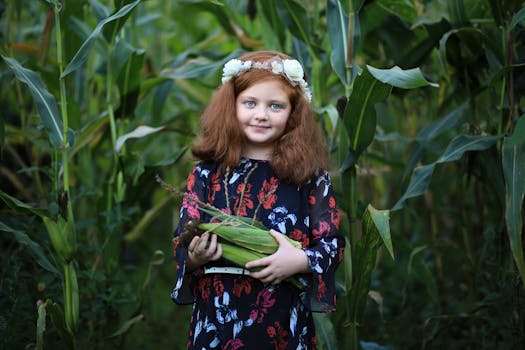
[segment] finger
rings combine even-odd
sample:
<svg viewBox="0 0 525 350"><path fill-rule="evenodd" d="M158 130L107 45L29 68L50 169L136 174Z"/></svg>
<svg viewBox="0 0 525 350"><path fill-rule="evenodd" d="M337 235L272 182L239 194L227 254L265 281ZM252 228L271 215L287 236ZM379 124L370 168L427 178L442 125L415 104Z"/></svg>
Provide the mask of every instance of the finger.
<svg viewBox="0 0 525 350"><path fill-rule="evenodd" d="M272 235L279 245L280 246L289 244L292 245L285 239L284 234L283 234L273 229L270 229L270 234Z"/></svg>
<svg viewBox="0 0 525 350"><path fill-rule="evenodd" d="M248 262L245 264L245 268L247 269L251 269L257 267L263 267L268 265L272 262L271 261L270 257L265 257L260 259L259 259Z"/></svg>
<svg viewBox="0 0 525 350"><path fill-rule="evenodd" d="M195 250L201 254L202 253L206 250L206 247L208 242L209 234L206 232L201 235L197 246Z"/></svg>
<svg viewBox="0 0 525 350"><path fill-rule="evenodd" d="M265 283L268 283L273 280L271 272L267 269L262 269L262 270L251 272L250 271L250 276L254 278L258 279Z"/></svg>
<svg viewBox="0 0 525 350"><path fill-rule="evenodd" d="M196 237L193 237L189 245L188 246L188 252L189 252L193 253L195 250L197 246L200 239L200 237L198 236L194 236Z"/></svg>
<svg viewBox="0 0 525 350"><path fill-rule="evenodd" d="M222 248L221 244L218 244L215 252L211 258L209 259L212 260L218 260L222 255Z"/></svg>
<svg viewBox="0 0 525 350"><path fill-rule="evenodd" d="M216 234L212 234L209 244L207 249L211 252L215 252L217 248L217 236Z"/></svg>

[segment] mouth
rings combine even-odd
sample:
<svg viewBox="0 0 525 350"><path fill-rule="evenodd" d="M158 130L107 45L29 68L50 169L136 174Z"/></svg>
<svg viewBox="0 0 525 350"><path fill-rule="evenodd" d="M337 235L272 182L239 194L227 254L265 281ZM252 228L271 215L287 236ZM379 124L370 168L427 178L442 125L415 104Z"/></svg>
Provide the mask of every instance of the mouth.
<svg viewBox="0 0 525 350"><path fill-rule="evenodd" d="M272 128L270 126L260 125L250 125L250 127L256 130L264 130Z"/></svg>

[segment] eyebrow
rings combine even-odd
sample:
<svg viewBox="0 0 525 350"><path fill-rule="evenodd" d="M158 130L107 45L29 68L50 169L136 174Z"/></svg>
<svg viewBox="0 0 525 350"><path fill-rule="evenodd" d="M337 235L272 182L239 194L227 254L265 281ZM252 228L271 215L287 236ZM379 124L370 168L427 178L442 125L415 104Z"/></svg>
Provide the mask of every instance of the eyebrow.
<svg viewBox="0 0 525 350"><path fill-rule="evenodd" d="M239 95L238 98L252 100L260 101L261 99L257 97L249 95ZM271 103L290 104L290 102L285 101L287 100L277 99L270 99L269 102Z"/></svg>

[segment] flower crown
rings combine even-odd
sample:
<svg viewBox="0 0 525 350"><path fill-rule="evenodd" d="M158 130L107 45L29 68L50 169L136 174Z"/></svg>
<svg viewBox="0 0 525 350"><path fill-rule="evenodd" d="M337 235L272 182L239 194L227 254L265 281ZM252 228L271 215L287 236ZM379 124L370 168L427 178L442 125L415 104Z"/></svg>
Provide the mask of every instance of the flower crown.
<svg viewBox="0 0 525 350"><path fill-rule="evenodd" d="M267 61L262 62L242 61L238 59L231 59L224 65L222 79L222 84L224 84L233 78L242 74L251 69L263 69L271 72L274 74L280 74L287 78L287 79L292 86L299 86L308 102L311 102L312 94L304 77L304 72L300 63L294 59L282 59L276 55L275 57Z"/></svg>

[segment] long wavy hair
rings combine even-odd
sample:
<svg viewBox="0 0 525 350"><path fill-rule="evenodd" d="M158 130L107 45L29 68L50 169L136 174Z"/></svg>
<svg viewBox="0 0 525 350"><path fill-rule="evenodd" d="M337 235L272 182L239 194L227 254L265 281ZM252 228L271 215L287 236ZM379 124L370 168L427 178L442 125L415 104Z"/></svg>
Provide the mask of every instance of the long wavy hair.
<svg viewBox="0 0 525 350"><path fill-rule="evenodd" d="M200 135L192 149L192 153L197 159L207 161L215 161L219 163L219 171L224 173L228 167L233 168L238 164L243 153L245 138L236 116L236 98L241 92L255 84L267 80L275 80L280 81L288 94L292 108L283 134L274 144L270 165L278 178L282 181L298 185L316 177L322 169L326 169L327 161L327 153L324 140L309 102L305 98L303 92L299 86L292 86L283 74L276 74L264 69L252 69L232 79L219 87L215 92L200 118ZM264 62L277 56L284 60L292 57L276 51L254 51L239 57L241 61Z"/></svg>

